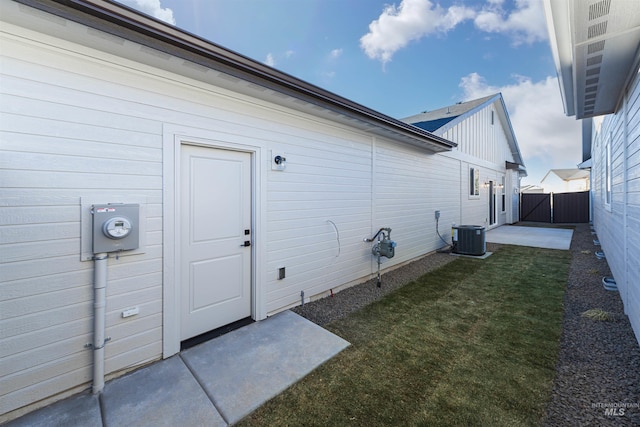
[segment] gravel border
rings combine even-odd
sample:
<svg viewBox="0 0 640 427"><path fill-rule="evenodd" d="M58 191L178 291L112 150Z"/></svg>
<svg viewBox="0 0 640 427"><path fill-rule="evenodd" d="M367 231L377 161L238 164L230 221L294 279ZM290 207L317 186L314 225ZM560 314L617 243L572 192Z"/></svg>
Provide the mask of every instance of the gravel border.
<svg viewBox="0 0 640 427"><path fill-rule="evenodd" d="M590 425L605 426L640 426L640 348L632 330L628 317L624 313L622 301L618 292L605 290L601 282L603 276L612 276L606 259L597 259L595 252L602 249L592 241L598 238L592 234L587 224L578 224L571 243L572 260L564 300L565 309L560 350L556 367L556 373L551 400L548 405L544 426ZM589 309L601 309L610 314L611 321L592 320L581 315ZM605 413L606 409L615 410L616 415Z"/></svg>
<svg viewBox="0 0 640 427"><path fill-rule="evenodd" d="M377 300L429 272L457 259L449 253L440 253L436 252L381 275L382 286L377 288L377 278L370 279L366 282L344 289L332 296L319 299L290 309L298 314L321 326L344 317Z"/></svg>
<svg viewBox="0 0 640 427"><path fill-rule="evenodd" d="M611 275L607 262L596 258L595 252L601 248L592 243L595 237L587 224L577 224L573 236L570 250L572 255L568 281L563 303L565 311L562 326L561 346L556 367L556 372L551 399L548 404L543 426L581 426L585 425L612 426L640 426L640 349L622 305L619 293L605 290L601 284L602 277ZM340 319L421 276L452 261L457 258L445 253L434 253L382 275L382 288L377 287L375 278L327 297L293 308L293 311L321 326L335 320ZM606 321L595 320L581 316L585 311L596 308L606 311L612 320ZM487 243L487 251L494 251L502 245Z"/></svg>

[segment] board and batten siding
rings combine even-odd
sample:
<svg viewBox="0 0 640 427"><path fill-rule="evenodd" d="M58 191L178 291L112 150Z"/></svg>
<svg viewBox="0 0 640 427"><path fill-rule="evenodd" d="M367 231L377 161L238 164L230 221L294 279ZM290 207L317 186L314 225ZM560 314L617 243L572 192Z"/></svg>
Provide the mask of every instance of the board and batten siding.
<svg viewBox="0 0 640 427"><path fill-rule="evenodd" d="M372 276L376 272L370 244L362 241L381 227L393 227L392 238L398 242L397 256L384 265L394 266L442 247L435 232L434 209L442 210L442 221L450 222L460 208L457 200L459 163L373 136L356 129L60 39L3 23L0 97L0 180L0 239L0 417L36 402L40 405L90 386L92 355L85 345L93 340L93 262L81 260L81 204L83 200L126 201L144 204L146 234L143 253L109 258L107 295L106 372L113 375L163 357L164 258L164 185L174 177L163 176L167 129L193 129L193 134L206 134L219 141L261 147L264 174L257 178L265 227L257 234L265 241L264 274L256 277L256 286L265 292L264 313L273 313L299 303L302 290L307 298ZM267 153L283 153L287 159L286 171L272 171ZM122 319L122 310L138 305L140 314ZM276 280L279 267L286 267L286 279ZM86 38L101 36L83 29Z"/></svg>
<svg viewBox="0 0 640 427"><path fill-rule="evenodd" d="M607 261L618 286L620 295L638 341L640 342L640 75L637 71L635 76L625 94L619 112L604 117L601 121L594 120L592 148L592 168L591 172L593 200L593 220L598 238L607 257ZM610 171L610 199L607 195L607 171L608 167ZM610 148L610 162L607 155L608 144Z"/></svg>
<svg viewBox="0 0 640 427"><path fill-rule="evenodd" d="M484 160L490 163L497 164L504 160L504 149L509 147L508 146L504 130L500 124L497 113L492 103L473 114L445 131L442 136L447 139L458 143L458 147L454 151L479 159Z"/></svg>
<svg viewBox="0 0 640 427"><path fill-rule="evenodd" d="M514 157L509 146L506 131L503 127L493 102L458 123L437 133L441 136L457 143L457 147L451 152L439 154L438 157L446 157L458 160L460 164L459 168L461 187L459 221L456 225L465 224L481 225L489 229L489 188L484 184L491 180L500 185L505 178L505 199L512 202L507 204L504 213L501 208L501 189L496 188L496 222L491 228L511 222L517 222L519 215L512 210L519 208L508 198L519 191L519 181L516 173L514 179L506 179L510 172L506 170L505 161L514 162ZM471 167L480 171L480 196L470 196L469 184Z"/></svg>

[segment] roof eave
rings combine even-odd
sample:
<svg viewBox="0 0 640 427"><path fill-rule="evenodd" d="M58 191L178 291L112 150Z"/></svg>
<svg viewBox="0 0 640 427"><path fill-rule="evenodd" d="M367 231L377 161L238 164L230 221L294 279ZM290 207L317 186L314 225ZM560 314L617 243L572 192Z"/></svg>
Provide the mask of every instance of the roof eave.
<svg viewBox="0 0 640 427"><path fill-rule="evenodd" d="M575 106L573 60L573 55L571 49L571 30L569 25L570 19L569 13L570 11L568 2L565 0L544 0L544 8L553 59L556 69L561 96L566 116L572 116L576 115Z"/></svg>
<svg viewBox="0 0 640 427"><path fill-rule="evenodd" d="M218 64L217 70L264 87L354 119L367 122L375 128L370 130L377 135L396 135L403 142L436 152L449 151L458 144L393 118L299 79L242 55L222 47L195 35L138 12L133 9L106 0L13 0L49 13L89 25L88 20L95 26L97 21L104 21L127 29L146 38L148 43L157 41L181 51L206 58ZM84 22L77 12L84 14Z"/></svg>

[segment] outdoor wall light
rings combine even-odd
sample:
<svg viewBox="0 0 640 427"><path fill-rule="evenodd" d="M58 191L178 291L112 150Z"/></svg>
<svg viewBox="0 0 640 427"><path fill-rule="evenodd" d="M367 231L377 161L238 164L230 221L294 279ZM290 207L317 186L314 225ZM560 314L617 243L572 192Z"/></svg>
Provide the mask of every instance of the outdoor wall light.
<svg viewBox="0 0 640 427"><path fill-rule="evenodd" d="M272 153L271 169L275 171L284 171L286 168L287 160L284 153Z"/></svg>

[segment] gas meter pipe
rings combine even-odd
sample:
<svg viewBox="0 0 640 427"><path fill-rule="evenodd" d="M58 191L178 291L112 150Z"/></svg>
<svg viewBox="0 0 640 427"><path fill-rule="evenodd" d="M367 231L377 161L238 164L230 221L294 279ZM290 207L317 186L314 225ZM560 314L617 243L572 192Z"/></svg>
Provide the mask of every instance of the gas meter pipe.
<svg viewBox="0 0 640 427"><path fill-rule="evenodd" d="M391 259L394 256L395 252L396 243L390 239L391 228L380 228L376 234L371 238L365 238L364 242L373 242L377 237L378 241L372 248L372 252L377 258L377 287L381 287L381 275L380 271L381 267L381 257L384 256Z"/></svg>
<svg viewBox="0 0 640 427"><path fill-rule="evenodd" d="M385 232L385 231L389 233L391 232L391 229L389 228L380 228L376 234L373 237L364 239L365 242L373 242L380 234L381 233ZM384 237L384 234L383 235Z"/></svg>
<svg viewBox="0 0 640 427"><path fill-rule="evenodd" d="M107 271L108 253L99 253L94 256L94 337L92 346L93 352L93 385L92 390L94 395L101 393L104 387L104 345L107 340L105 337L106 313L106 297Z"/></svg>

